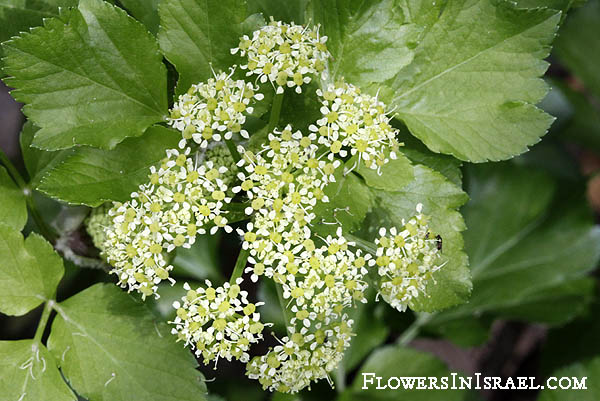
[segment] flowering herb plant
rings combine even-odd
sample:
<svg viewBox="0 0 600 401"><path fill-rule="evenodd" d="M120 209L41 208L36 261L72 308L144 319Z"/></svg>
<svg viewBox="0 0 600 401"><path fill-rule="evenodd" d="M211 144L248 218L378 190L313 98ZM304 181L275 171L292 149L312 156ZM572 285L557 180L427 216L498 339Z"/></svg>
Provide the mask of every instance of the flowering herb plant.
<svg viewBox="0 0 600 401"><path fill-rule="evenodd" d="M2 382L11 399L166 400L206 399L206 384L197 362L213 369L217 383L222 364L240 364L246 376L267 392L296 394L324 383L348 399L367 397L356 384L346 389L347 374L390 335L388 319L402 319L410 310L417 316L394 347L399 359L412 357L404 347L423 328L439 332L450 331L472 314L510 312L500 293L482 303L477 292L467 305L474 284L503 270L494 264L511 246L493 243L471 255L472 277L462 234L466 227L459 209L469 198L462 188L462 163L507 160L527 151L547 132L554 118L536 106L548 90L541 77L561 18L561 11L498 0L406 1L338 1L168 0L154 1L52 0L40 5L0 4L0 16L7 22L13 9L18 17L2 33L2 68L15 99L22 102L28 121L20 134L28 180L3 156L0 197L12 210L0 213L0 253L12 266L0 268L8 279L0 282L0 312L20 316L43 304L43 314L33 340L0 341L0 352L18 380ZM479 186L490 180L526 193L525 184L509 179L522 174L507 164L499 174L479 169L470 172L473 200L464 215L483 217L489 194ZM56 293L64 274L63 259L70 269L97 268L98 280L117 284L96 284L58 303ZM65 205L52 226L38 212L33 190ZM230 263L204 263L219 244L228 243L236 255ZM591 239L599 236L587 220L574 217L573 230ZM592 251L577 264L578 274L593 268L598 256ZM528 223L524 217L499 234L500 242ZM534 187L548 178L540 174L531 190L549 202L552 192ZM557 287L551 277L533 293L536 297ZM84 251L72 245L76 235L90 237ZM49 335L45 330L50 317L55 315ZM28 207L33 220L26 229Z"/></svg>

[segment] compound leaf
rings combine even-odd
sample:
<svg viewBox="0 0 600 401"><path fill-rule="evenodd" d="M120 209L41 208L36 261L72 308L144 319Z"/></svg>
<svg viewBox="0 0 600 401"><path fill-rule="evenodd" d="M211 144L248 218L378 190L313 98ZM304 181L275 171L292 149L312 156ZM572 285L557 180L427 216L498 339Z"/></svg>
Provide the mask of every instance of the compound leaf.
<svg viewBox="0 0 600 401"><path fill-rule="evenodd" d="M157 322L149 310L112 284L97 284L55 306L58 314L53 324L47 347L58 361L63 373L78 394L92 401L129 401L134 397L149 401L200 401L206 399L206 388L201 374L195 369L196 363L192 356L170 333L166 324Z"/></svg>

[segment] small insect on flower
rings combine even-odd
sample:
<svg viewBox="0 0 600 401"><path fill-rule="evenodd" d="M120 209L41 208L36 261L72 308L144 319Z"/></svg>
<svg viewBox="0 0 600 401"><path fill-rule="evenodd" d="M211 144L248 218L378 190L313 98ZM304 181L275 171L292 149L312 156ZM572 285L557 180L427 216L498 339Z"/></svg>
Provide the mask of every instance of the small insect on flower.
<svg viewBox="0 0 600 401"><path fill-rule="evenodd" d="M330 55L326 46L327 36L319 36L319 27L312 29L298 25L283 23L279 21L271 21L270 24L254 32L251 38L245 35L241 39L237 48L231 49L231 53L247 57L247 63L240 66L241 69L247 70L246 76L256 75L258 80L262 83L269 81L276 89L276 93L283 93L286 86L292 88L298 93L302 92L302 85L310 83L313 75L326 79L326 64Z"/></svg>
<svg viewBox="0 0 600 401"><path fill-rule="evenodd" d="M440 255L441 242L436 239L430 238L430 233L427 216L421 213L423 205L419 204L417 208L417 215L403 222L404 226L399 229L393 227L388 231L382 227L379 232L380 237L375 241L378 246L376 258L369 261L369 266L377 266L379 278L379 292L385 301L400 311L405 311L413 299L426 292L427 285L433 278L433 274L443 266L438 263Z"/></svg>

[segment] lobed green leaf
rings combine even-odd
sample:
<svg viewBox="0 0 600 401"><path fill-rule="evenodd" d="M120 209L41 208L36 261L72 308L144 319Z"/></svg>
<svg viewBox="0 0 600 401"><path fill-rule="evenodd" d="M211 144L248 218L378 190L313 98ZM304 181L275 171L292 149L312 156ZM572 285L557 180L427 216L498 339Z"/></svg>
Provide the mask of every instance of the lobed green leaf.
<svg viewBox="0 0 600 401"><path fill-rule="evenodd" d="M166 82L166 71L155 40L140 23L131 18L122 10L100 0L81 0L78 7L61 16L66 22L56 19L46 20L44 25L3 44L6 54L4 71L12 77L6 79L7 85L14 87L12 94L16 100L26 103L23 111L33 123L41 128L35 135L32 143L35 147L51 150L69 148L79 144L88 145L104 149L111 149L128 137L140 136L148 126L163 119L167 111Z"/></svg>
<svg viewBox="0 0 600 401"><path fill-rule="evenodd" d="M563 200L560 208L550 213L555 187L553 180L543 173L523 167L511 165L491 166L469 169L469 192L473 199L463 210L469 229L465 235L466 248L471 260L474 290L469 304L436 315L430 323L437 324L463 318L488 314L556 324L570 319L584 309L591 296L593 284L585 275L596 266L600 256L600 229L595 226L583 201L579 199ZM548 302L553 302L553 309L547 309Z"/></svg>
<svg viewBox="0 0 600 401"><path fill-rule="evenodd" d="M87 147L78 147L58 155L59 160L55 162L50 170L45 170L39 179L38 190L51 197L73 204L81 204L95 207L107 201L124 201L129 199L131 192L137 190L138 186L148 181L149 167L158 163L166 156L165 151L176 147L180 136L172 130L159 126L154 126L149 128L143 136L138 138L128 138L112 150L104 150Z"/></svg>
<svg viewBox="0 0 600 401"><path fill-rule="evenodd" d="M0 222L0 312L5 314L18 316L23 315L36 307L45 301L53 298L57 287L64 273L64 269L62 260L49 243L36 233L32 233L25 240L19 231Z"/></svg>
<svg viewBox="0 0 600 401"><path fill-rule="evenodd" d="M27 221L27 215L26 198L24 192L15 183L7 171L3 166L0 166L0 203L2 206L0 209L0 222L1 222L19 231L23 229Z"/></svg>
<svg viewBox="0 0 600 401"><path fill-rule="evenodd" d="M58 315L53 323L47 347L57 360L66 378L78 394L92 401L129 401L134 397L148 401L198 401L206 399L206 388L201 374L195 369L196 363L192 356L170 333L166 324L157 322L149 310L112 284L97 284L56 305Z"/></svg>
<svg viewBox="0 0 600 401"><path fill-rule="evenodd" d="M525 151L545 134L553 119L535 106L546 94L546 85L539 77L543 75L548 65L543 59L548 55L560 18L560 12L547 9L523 10L503 0L458 0L448 2L436 21L427 28L415 51L414 61L388 82L381 96L394 106L397 117L405 123L412 134L424 142L432 151L450 154L460 159L479 162L506 159Z"/></svg>
<svg viewBox="0 0 600 401"><path fill-rule="evenodd" d="M18 341L0 341L0 387L2 391L2 397L7 400L32 401L48 400L53 401L76 401L76 397L62 378L53 357L43 345L32 340L20 340Z"/></svg>

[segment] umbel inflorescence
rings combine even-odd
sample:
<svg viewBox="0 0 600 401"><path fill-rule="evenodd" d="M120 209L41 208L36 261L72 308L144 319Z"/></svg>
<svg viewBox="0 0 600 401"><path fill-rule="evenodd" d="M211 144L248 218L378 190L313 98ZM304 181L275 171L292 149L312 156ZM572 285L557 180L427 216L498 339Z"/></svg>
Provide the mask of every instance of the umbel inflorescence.
<svg viewBox="0 0 600 401"><path fill-rule="evenodd" d="M374 245L377 251L361 250L341 226L327 237L318 235L316 205L329 203L326 188L342 174L347 174L359 164L381 173L381 167L396 157L399 145L384 103L347 82L328 83L326 38L315 28L273 22L248 36L244 36L232 53L241 55L243 63L193 86L175 102L167 123L182 134L178 149L169 150L161 164L150 169L148 181L132 194L129 201L98 209L89 220L88 228L122 287L142 293L142 297L159 296L162 281L174 282L170 260L176 247L191 247L198 234L215 233L220 227L231 233L234 222L242 242L239 264L230 282L215 286L209 281L195 289L185 283L186 295L173 305L176 311L172 332L206 363L222 358L247 363L247 376L258 380L265 389L293 393L329 376L339 363L353 336L349 310L367 299L366 290L372 284L381 298L402 312L418 297L426 294L428 284L440 267L438 243L419 204L415 215L403 222L403 227L381 228ZM311 80L319 84L315 94L321 103L321 117L304 133L287 124L270 128L262 141L249 146L245 123L257 103L264 100L262 83L272 85L275 96L282 96L287 87L300 94ZM251 345L263 340L268 322L261 322L260 303L253 303L242 287L247 279L255 282L261 279L272 280L279 292L286 319L287 332L267 354L251 357Z"/></svg>

